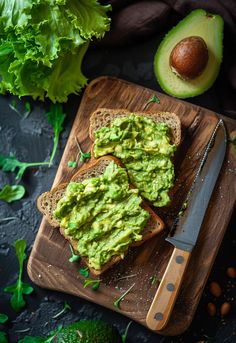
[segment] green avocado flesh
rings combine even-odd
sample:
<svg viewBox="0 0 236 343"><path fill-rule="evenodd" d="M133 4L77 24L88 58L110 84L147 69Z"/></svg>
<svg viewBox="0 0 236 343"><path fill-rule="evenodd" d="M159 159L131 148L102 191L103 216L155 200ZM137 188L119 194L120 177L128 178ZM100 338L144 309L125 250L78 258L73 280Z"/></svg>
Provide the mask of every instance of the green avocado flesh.
<svg viewBox="0 0 236 343"><path fill-rule="evenodd" d="M81 320L81 321L74 323L62 328L52 340L53 343L122 343L121 337L116 329L107 323L100 320Z"/></svg>
<svg viewBox="0 0 236 343"><path fill-rule="evenodd" d="M171 158L176 150L176 146L171 144L168 126L164 123L157 123L146 117L131 114L130 116L124 117L118 117L112 122L111 127L103 127L95 132L94 156L97 157L108 154L112 154L121 159L127 170L131 183L138 188L142 196L151 201L153 205L159 207L167 205L170 200L168 193L174 182L174 166Z"/></svg>
<svg viewBox="0 0 236 343"><path fill-rule="evenodd" d="M120 256L123 258L125 253L132 242L142 240L142 236L141 232L145 226L150 216L150 214L140 206L142 199L138 194L138 189L129 189L129 183L126 171L111 161L102 175L85 180L80 183L74 182L70 182L67 187L65 195L60 199L54 212L54 217L60 222L60 226L65 229L65 234L78 241L77 249L80 255L88 258L90 266L98 270L114 256Z"/></svg>
<svg viewBox="0 0 236 343"><path fill-rule="evenodd" d="M198 9L193 11L186 17L166 35L157 50L154 61L154 68L157 79L160 85L165 92L177 98L186 98L198 95L204 92L212 86L219 72L220 66L222 60L223 46L223 29L224 23L222 18L218 15L210 14L201 9ZM191 80L183 80L175 74L172 71L169 64L170 55L174 47L183 39L192 36L200 36L206 43L208 50L209 58L206 66L201 75Z"/></svg>

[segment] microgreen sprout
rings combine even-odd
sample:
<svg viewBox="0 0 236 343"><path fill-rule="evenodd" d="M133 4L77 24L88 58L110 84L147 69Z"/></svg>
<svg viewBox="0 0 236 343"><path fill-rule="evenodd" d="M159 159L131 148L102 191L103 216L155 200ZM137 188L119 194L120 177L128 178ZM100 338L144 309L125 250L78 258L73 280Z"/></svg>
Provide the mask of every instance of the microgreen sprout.
<svg viewBox="0 0 236 343"><path fill-rule="evenodd" d="M126 296L131 290L135 285L135 283L127 289L119 298L114 301L113 300L113 305L119 309L120 309L120 302L123 301Z"/></svg>
<svg viewBox="0 0 236 343"><path fill-rule="evenodd" d="M156 276L152 276L150 279L150 282L152 286L155 286L157 284L157 280L158 281Z"/></svg>
<svg viewBox="0 0 236 343"><path fill-rule="evenodd" d="M50 110L47 114L46 112L47 119L49 123L52 127L54 131L53 145L53 149L51 154L49 162L49 166L51 166L55 156L59 142L59 140L60 134L63 129L63 123L65 119L66 115L66 114L63 113L62 105L60 104L52 104L51 103Z"/></svg>
<svg viewBox="0 0 236 343"><path fill-rule="evenodd" d="M71 245L69 245L70 247L71 253L71 257L69 258L69 262L73 263L74 262L78 261L80 258L80 256L75 254L74 253L73 249Z"/></svg>
<svg viewBox="0 0 236 343"><path fill-rule="evenodd" d="M83 152L78 141L77 137L75 137L77 147L79 151L80 157L80 159L78 159L82 162L84 162L87 160L85 159L89 159L91 158L91 154L90 152L86 153Z"/></svg>
<svg viewBox="0 0 236 343"><path fill-rule="evenodd" d="M160 104L160 100L156 95L152 95L150 98L145 104L143 108L144 111L148 106L150 103L156 103Z"/></svg>
<svg viewBox="0 0 236 343"><path fill-rule="evenodd" d="M72 168L76 168L77 166L77 162L75 161L70 160L70 162L69 160L67 164L68 166L68 167Z"/></svg>
<svg viewBox="0 0 236 343"><path fill-rule="evenodd" d="M21 309L25 307L25 301L23 297L23 295L28 295L32 293L33 289L29 284L22 281L23 271L23 264L26 257L25 251L26 247L26 241L24 240L17 240L15 243L15 250L16 254L19 264L19 273L18 278L15 284L8 286L4 289L5 292L12 293L12 296L10 301L12 307L14 311L19 312Z"/></svg>
<svg viewBox="0 0 236 343"><path fill-rule="evenodd" d="M64 302L64 306L62 310L51 318L56 319L63 314L70 310L71 310L71 306L66 302Z"/></svg>
<svg viewBox="0 0 236 343"><path fill-rule="evenodd" d="M122 334L121 338L122 336L122 343L126 343L129 329L131 324L132 324L132 321L130 321L127 326L125 330L124 334Z"/></svg>
<svg viewBox="0 0 236 343"><path fill-rule="evenodd" d="M48 337L48 338L45 339L44 337L34 336L26 336L22 339L17 342L20 343L51 343L53 340L62 329L63 328L62 325L59 325L57 329L51 332L50 333ZM64 343L64 340L60 340L61 343Z"/></svg>
<svg viewBox="0 0 236 343"><path fill-rule="evenodd" d="M23 117L25 119L28 117L31 112L31 106L29 102L27 100L25 103L25 111L26 112L22 113L17 109L16 101L14 98L11 103L10 102L9 107L21 117Z"/></svg>
<svg viewBox="0 0 236 343"><path fill-rule="evenodd" d="M24 118L27 118L31 112L31 106L29 102L28 101L25 103L25 107L26 111L24 114Z"/></svg>
<svg viewBox="0 0 236 343"><path fill-rule="evenodd" d="M89 268L87 267L83 268L81 268L80 267L79 272L83 277L88 278L89 276Z"/></svg>
<svg viewBox="0 0 236 343"><path fill-rule="evenodd" d="M83 287L85 288L90 285L92 285L92 289L95 291L96 290L100 287L101 280L99 279L86 279L85 278Z"/></svg>

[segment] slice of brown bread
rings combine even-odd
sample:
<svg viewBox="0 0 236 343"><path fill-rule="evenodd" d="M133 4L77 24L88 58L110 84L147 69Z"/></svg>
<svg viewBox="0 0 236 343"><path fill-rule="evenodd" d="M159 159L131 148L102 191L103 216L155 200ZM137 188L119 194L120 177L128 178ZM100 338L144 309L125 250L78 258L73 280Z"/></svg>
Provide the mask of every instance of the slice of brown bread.
<svg viewBox="0 0 236 343"><path fill-rule="evenodd" d="M73 247L77 253L77 245L78 241L73 239L72 237L66 235L64 229L59 227L60 225L58 221L53 218L53 213L56 208L58 202L62 197L65 193L66 188L68 184L66 182L55 187L50 191L40 195L37 201L37 206L40 212L45 216L47 220L52 226L60 229L60 233L68 240ZM115 161L118 165L122 166L121 162L117 158L110 156L105 156L93 161L79 170L72 178L71 181L80 182L86 179L103 174L106 168L111 161ZM153 237L163 230L164 226L163 222L155 212L149 207L144 200L141 206L151 214L150 218L146 226L142 232L143 240L134 243L130 246L136 246L140 245L149 239ZM89 268L92 274L97 276L101 274L118 262L123 259L119 256L114 256L111 260L104 265L100 270L96 270L90 266L88 259L83 257L82 258Z"/></svg>
<svg viewBox="0 0 236 343"><path fill-rule="evenodd" d="M125 109L114 109L100 108L93 112L90 118L90 129L89 133L92 141L95 141L95 132L99 129L103 127L109 127L114 119L118 117L125 117L133 113L137 115L144 116L149 118L156 122L164 122L168 125L170 129L171 141L173 145L173 143L177 146L179 146L181 139L181 123L179 118L176 114L169 112L158 112L154 113L150 112L131 112Z"/></svg>

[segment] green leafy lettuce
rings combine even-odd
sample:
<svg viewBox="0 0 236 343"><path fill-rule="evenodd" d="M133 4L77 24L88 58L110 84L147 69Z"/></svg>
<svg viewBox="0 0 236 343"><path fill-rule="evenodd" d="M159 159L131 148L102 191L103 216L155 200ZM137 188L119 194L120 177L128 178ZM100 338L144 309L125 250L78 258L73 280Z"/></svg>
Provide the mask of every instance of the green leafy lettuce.
<svg viewBox="0 0 236 343"><path fill-rule="evenodd" d="M66 102L70 93L78 94L87 81L81 70L82 61L90 42L94 38L102 38L110 26L110 20L106 13L112 8L108 5L103 7L97 0L20 0L0 0L0 75L2 79L0 83L0 93L9 92L21 97L28 95L43 100L46 96L54 102Z"/></svg>

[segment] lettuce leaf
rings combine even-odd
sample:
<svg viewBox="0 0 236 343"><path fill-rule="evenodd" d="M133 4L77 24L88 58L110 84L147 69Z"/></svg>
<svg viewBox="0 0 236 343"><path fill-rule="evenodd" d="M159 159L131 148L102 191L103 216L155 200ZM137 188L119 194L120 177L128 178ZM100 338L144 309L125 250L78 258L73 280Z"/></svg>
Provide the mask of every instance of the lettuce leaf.
<svg viewBox="0 0 236 343"><path fill-rule="evenodd" d="M69 94L73 93L78 94L87 83L87 79L83 74L81 68L82 61L90 42L93 38L100 39L110 27L110 20L106 14L112 8L108 6L103 6L96 0L0 0L0 93L9 92L20 97L29 95L36 99L44 100L46 96L54 102L66 102Z"/></svg>

